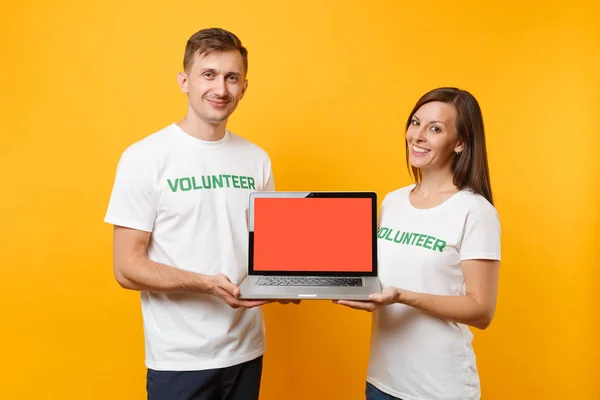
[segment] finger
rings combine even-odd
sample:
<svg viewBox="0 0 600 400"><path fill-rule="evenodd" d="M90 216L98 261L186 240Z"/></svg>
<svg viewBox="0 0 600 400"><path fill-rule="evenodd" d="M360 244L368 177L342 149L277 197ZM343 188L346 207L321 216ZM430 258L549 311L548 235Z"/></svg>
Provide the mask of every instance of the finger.
<svg viewBox="0 0 600 400"><path fill-rule="evenodd" d="M228 305L228 306L234 309L238 309L240 307L235 301L233 298L230 297L223 301Z"/></svg>
<svg viewBox="0 0 600 400"><path fill-rule="evenodd" d="M290 303L295 304L297 304L295 305L300 304L301 301L299 300L279 300L278 302L282 304L288 304Z"/></svg>
<svg viewBox="0 0 600 400"><path fill-rule="evenodd" d="M336 303L339 304L343 305L356 309L363 309L370 303L366 302L356 301L344 300L340 300Z"/></svg>
<svg viewBox="0 0 600 400"><path fill-rule="evenodd" d="M217 293L221 299L221 300L234 309L239 308L239 304L237 303L237 299L230 294L225 288L221 287L219 287L217 291Z"/></svg>
<svg viewBox="0 0 600 400"><path fill-rule="evenodd" d="M273 300L244 300L234 297L226 290L224 288L220 288L219 294L223 301L233 308L238 309L236 308L242 307L247 308L251 308L264 305L273 302Z"/></svg>
<svg viewBox="0 0 600 400"><path fill-rule="evenodd" d="M246 308L251 308L259 306L273 302L273 300L245 300L233 297L230 293L224 291L223 299L226 303L235 308L243 307Z"/></svg>
<svg viewBox="0 0 600 400"><path fill-rule="evenodd" d="M235 304L239 306L240 307L248 308L252 308L264 305L269 303L272 301L266 300L243 300L235 299Z"/></svg>
<svg viewBox="0 0 600 400"><path fill-rule="evenodd" d="M378 307L375 303L371 302L361 301L348 301L348 306L354 309L366 311L370 312L374 311Z"/></svg>

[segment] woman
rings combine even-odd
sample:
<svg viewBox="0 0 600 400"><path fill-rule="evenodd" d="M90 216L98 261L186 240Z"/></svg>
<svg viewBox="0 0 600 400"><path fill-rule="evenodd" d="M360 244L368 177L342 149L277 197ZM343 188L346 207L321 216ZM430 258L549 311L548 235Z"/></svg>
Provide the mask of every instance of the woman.
<svg viewBox="0 0 600 400"><path fill-rule="evenodd" d="M475 357L471 343L473 336L468 326L484 330L491 322L495 311L500 254L500 223L493 201L488 169L483 120L478 102L470 93L454 88L438 88L427 93L418 101L410 115L406 127L406 152L416 183L389 193L382 202L378 230L379 275L383 288L381 294L373 294L370 302L344 301L336 302L357 309L373 311L372 338L366 392L368 400L384 399L423 400L464 400L480 398L480 386Z"/></svg>

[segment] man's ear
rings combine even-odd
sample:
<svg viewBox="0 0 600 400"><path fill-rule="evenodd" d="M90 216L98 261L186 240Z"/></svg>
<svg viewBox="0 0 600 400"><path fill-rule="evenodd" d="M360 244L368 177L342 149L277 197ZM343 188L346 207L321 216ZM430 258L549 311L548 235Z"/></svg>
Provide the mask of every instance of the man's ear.
<svg viewBox="0 0 600 400"><path fill-rule="evenodd" d="M188 93L188 78L186 73L184 72L179 72L177 76L177 78L181 91L186 94Z"/></svg>

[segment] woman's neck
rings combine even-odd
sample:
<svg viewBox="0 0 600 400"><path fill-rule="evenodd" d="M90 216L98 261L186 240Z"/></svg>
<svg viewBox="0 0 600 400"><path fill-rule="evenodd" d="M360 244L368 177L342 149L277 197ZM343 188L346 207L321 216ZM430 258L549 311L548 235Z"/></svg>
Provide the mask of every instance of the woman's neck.
<svg viewBox="0 0 600 400"><path fill-rule="evenodd" d="M451 192L455 192L459 190L454 184L452 171L448 170L443 170L439 171L421 171L421 180L417 186L418 191L422 192L426 195L429 194Z"/></svg>

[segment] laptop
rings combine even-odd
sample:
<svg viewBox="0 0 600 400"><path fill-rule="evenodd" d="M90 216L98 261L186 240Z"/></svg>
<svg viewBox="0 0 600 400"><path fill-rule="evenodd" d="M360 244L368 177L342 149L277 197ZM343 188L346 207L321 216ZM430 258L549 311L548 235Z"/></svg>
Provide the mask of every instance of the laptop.
<svg viewBox="0 0 600 400"><path fill-rule="evenodd" d="M381 288L377 274L377 195L373 192L251 192L249 200L249 245L248 274L240 285L240 299L294 299L367 300L370 294L380 292Z"/></svg>

